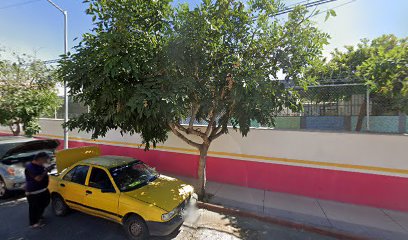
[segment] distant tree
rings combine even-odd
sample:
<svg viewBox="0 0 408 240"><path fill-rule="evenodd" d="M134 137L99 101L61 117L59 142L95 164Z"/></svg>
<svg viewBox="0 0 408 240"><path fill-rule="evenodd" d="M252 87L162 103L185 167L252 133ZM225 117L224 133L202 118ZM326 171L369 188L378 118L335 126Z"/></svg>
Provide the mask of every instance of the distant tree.
<svg viewBox="0 0 408 240"><path fill-rule="evenodd" d="M319 61L308 70L307 76L313 78L315 82L323 84L333 79L357 82L364 83L370 87L371 94L371 98L374 103L372 109L375 114L382 114L385 110L392 111L400 111L407 106L405 98L406 92L406 78L404 81L404 75L407 69L403 67L407 60L406 56L407 38L398 39L395 35L384 35L370 41L366 39L361 40L356 46L345 46L345 51L341 51L337 49L331 53L331 59L327 61L325 58ZM317 90L316 98L326 101L335 101L343 99L350 96L353 92L340 91L336 92L331 89L329 94L327 88L320 88ZM366 114L366 98L360 108L358 120L357 119L356 131L360 131L362 128L363 119ZM384 109L380 103L387 103L387 109ZM353 88L360 92L361 88Z"/></svg>
<svg viewBox="0 0 408 240"><path fill-rule="evenodd" d="M378 46L376 51L372 52L371 56L358 67L358 76L363 79L370 86L371 91L382 97L381 100L387 102L394 111L401 113L403 112L408 113L408 38L399 39L390 36L389 38L383 38L377 39L376 43Z"/></svg>
<svg viewBox="0 0 408 240"><path fill-rule="evenodd" d="M321 53L323 45L327 43L328 35L319 31L309 17L314 15L299 5L285 19L274 16L285 7L278 1L253 0L245 1L220 0L216 1L205 0L194 9L185 4L173 9L168 1L101 1L91 0L87 13L93 16L94 26L93 33L85 34L83 41L75 49L75 53L64 58L59 73L68 83L71 93L79 101L91 107L89 112L70 120L68 124L71 129L77 128L82 131L91 131L94 138L103 136L111 129L120 129L122 133L140 133L147 148L165 140L169 131L200 152L198 172L199 182L198 194L201 198L205 193L207 152L212 142L229 131L229 125L245 136L249 133L251 120L255 120L261 124L272 126L277 112L286 107L295 111L300 108L296 92L275 80L280 70L297 85L308 85L307 80L303 76L305 70ZM206 123L206 127L194 127L195 121ZM186 125L180 124L185 119L189 120Z"/></svg>
<svg viewBox="0 0 408 240"><path fill-rule="evenodd" d="M41 115L49 113L61 104L56 92L56 82L52 76L52 71L42 62L37 59L24 55L12 54L16 57L16 61L0 60L0 124L9 126L14 135L19 135L22 127L26 135L31 136L39 132L40 128L38 123L38 119Z"/></svg>

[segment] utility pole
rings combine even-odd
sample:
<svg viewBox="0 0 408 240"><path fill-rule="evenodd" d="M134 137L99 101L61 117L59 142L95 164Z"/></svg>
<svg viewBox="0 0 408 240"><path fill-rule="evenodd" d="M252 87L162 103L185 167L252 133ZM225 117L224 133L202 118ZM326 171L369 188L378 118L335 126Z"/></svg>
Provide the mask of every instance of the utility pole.
<svg viewBox="0 0 408 240"><path fill-rule="evenodd" d="M64 87L63 85L64 91L64 128L63 126L64 134L64 149L68 149L68 127L67 129L66 124L68 121L68 97L66 80L64 80ZM64 54L67 55L68 51L68 30L67 26L68 22L67 21L67 17L68 13L60 7L50 0L46 0L51 4L64 15Z"/></svg>

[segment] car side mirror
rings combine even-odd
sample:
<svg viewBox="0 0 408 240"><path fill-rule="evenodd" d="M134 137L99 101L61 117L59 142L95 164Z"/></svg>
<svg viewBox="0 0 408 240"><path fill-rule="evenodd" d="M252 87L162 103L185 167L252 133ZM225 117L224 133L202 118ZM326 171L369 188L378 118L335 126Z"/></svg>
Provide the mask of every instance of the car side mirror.
<svg viewBox="0 0 408 240"><path fill-rule="evenodd" d="M105 188L100 190L102 191L100 192L105 193L116 193L115 189L113 188Z"/></svg>

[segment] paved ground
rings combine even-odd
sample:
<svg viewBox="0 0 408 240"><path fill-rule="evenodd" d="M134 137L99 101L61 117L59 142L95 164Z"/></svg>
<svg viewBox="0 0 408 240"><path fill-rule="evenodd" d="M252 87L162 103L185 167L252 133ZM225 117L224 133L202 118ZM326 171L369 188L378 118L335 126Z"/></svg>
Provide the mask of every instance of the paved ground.
<svg viewBox="0 0 408 240"><path fill-rule="evenodd" d="M5 240L64 240L79 239L94 240L127 239L120 225L109 221L90 216L77 212L72 212L68 216L60 218L53 215L50 208L47 209L45 216L48 223L42 230L33 230L28 228L27 209L27 203L20 194L6 201L0 201L0 239ZM166 237L155 237L150 239L155 240L167 240L171 239L186 240L209 240L214 239L221 240L252 239L256 240L277 239L284 239L303 240L312 239L314 240L333 239L328 237L269 224L252 219L246 218L239 218L228 216L205 210L198 210L196 219L183 225L179 232L174 233L170 236Z"/></svg>
<svg viewBox="0 0 408 240"><path fill-rule="evenodd" d="M399 240L404 240L408 239L408 213L357 205L336 202L288 194L243 187L232 185L213 182L207 182L207 192L212 196L209 201L212 203L253 212L275 218L308 225L330 229L372 239ZM196 179L174 176L190 184L195 185Z"/></svg>

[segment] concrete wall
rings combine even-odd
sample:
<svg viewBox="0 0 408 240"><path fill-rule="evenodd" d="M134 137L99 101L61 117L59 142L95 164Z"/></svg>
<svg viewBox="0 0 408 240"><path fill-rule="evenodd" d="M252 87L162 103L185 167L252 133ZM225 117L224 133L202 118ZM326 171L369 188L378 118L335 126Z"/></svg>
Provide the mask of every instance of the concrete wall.
<svg viewBox="0 0 408 240"><path fill-rule="evenodd" d="M338 130L342 131L345 130L345 126L344 117L342 116L315 116L317 117L309 116L311 117L306 117L306 124L305 129L309 129L328 130Z"/></svg>
<svg viewBox="0 0 408 240"><path fill-rule="evenodd" d="M400 116L370 116L370 132L391 133L399 133L399 124ZM352 124L352 130L354 130L357 123L358 118L357 116L353 116L351 122L352 120L351 126ZM363 122L363 126L362 131L366 131L366 117L364 117Z"/></svg>
<svg viewBox="0 0 408 240"><path fill-rule="evenodd" d="M208 179L221 182L256 188L290 193L320 198L392 209L408 211L408 165L407 156L408 136L397 135L293 131L262 129L252 129L248 136L244 138L237 132L231 130L230 134L222 136L213 143L210 149L207 168ZM71 132L70 147L99 144L104 154L122 155L136 157L163 171L193 177L197 177L198 152L171 134L168 140L153 150L144 152L140 135L131 136L127 135L122 136L116 131L110 131L104 139L90 140L90 134L86 133ZM62 139L61 121L53 120L41 120L43 130L37 137ZM9 130L5 128L0 130L4 133Z"/></svg>
<svg viewBox="0 0 408 240"><path fill-rule="evenodd" d="M297 117L295 116L293 117L276 117L275 122L276 128L279 129L300 129L301 127L301 117Z"/></svg>
<svg viewBox="0 0 408 240"><path fill-rule="evenodd" d="M277 117L275 129L303 129L318 130L341 131L354 131L358 120L358 116L351 116L347 117L343 116L305 116L301 117ZM370 132L381 133L408 133L408 118L399 116L370 116ZM366 119L364 116L363 122L362 131L366 131ZM255 123L251 126L256 127L260 125ZM401 126L401 124L406 126Z"/></svg>

